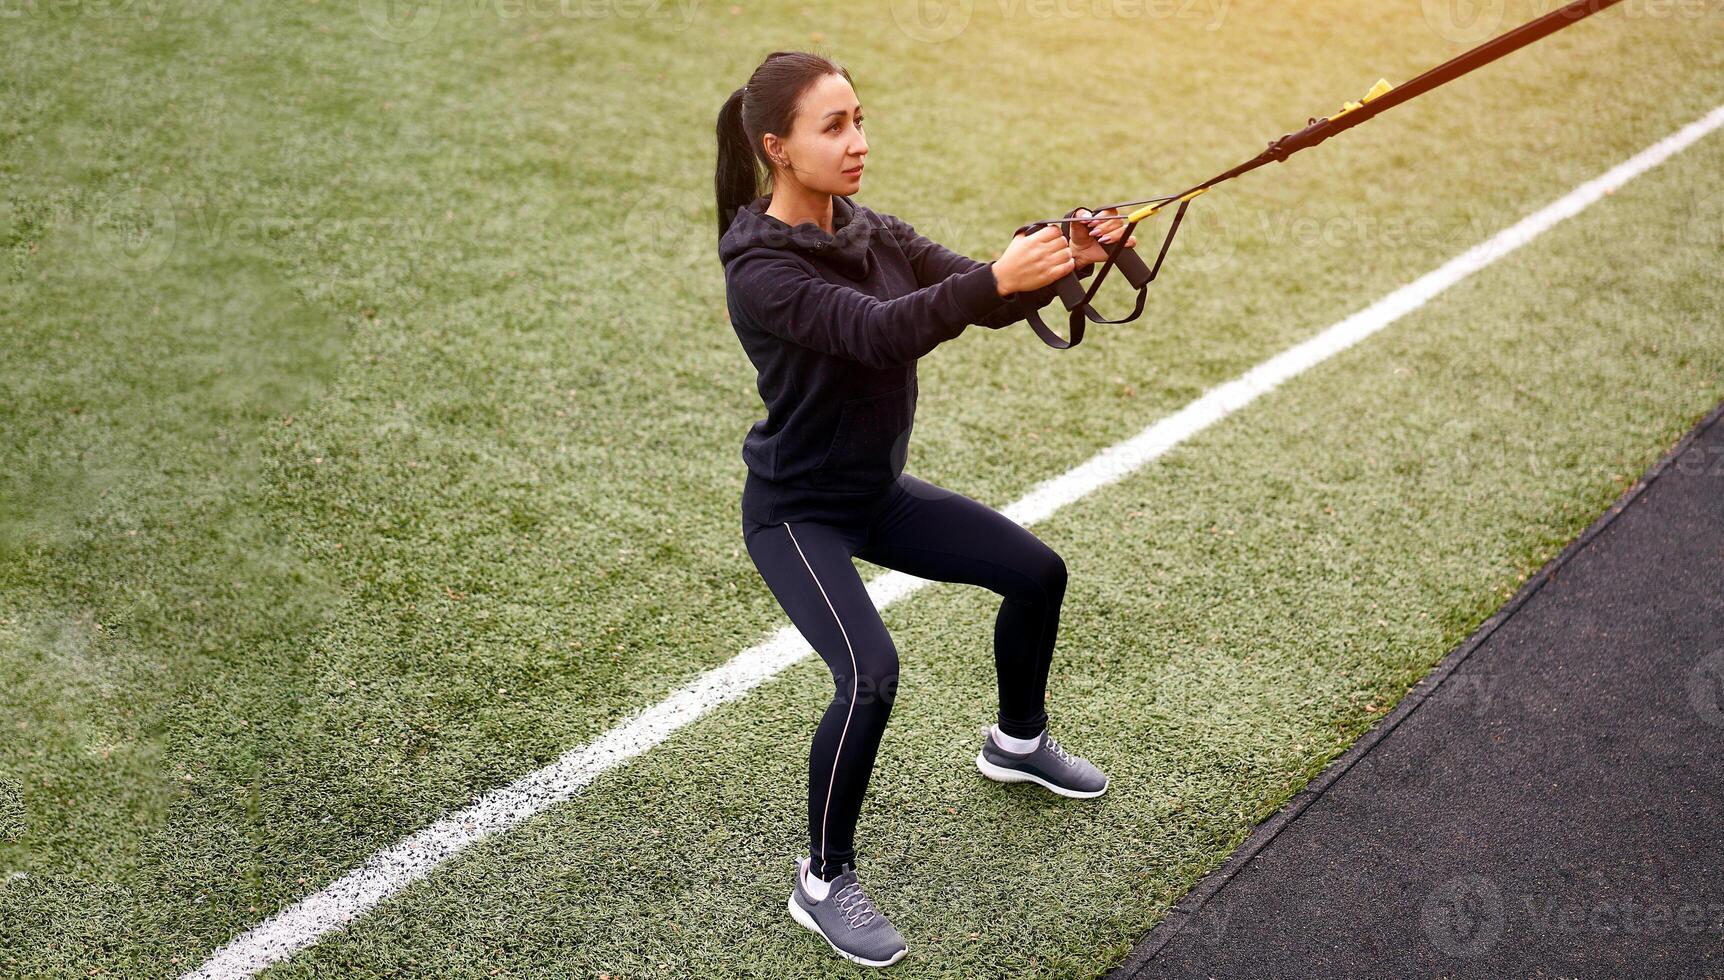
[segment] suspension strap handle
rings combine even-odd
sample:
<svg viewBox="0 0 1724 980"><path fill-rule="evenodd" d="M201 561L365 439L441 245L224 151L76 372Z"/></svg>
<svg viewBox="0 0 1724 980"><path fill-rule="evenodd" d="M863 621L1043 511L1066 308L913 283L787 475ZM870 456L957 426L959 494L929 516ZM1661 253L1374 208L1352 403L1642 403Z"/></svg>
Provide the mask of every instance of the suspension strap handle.
<svg viewBox="0 0 1724 980"><path fill-rule="evenodd" d="M1035 333L1050 347L1062 350L1074 347L1083 340L1086 320L1103 324L1129 323L1137 319L1145 307L1148 286L1155 280L1191 200L1204 191L1198 190L1178 198L1179 207L1164 239L1153 267L1147 266L1133 248L1126 247L1125 242L1131 238L1138 222L1160 210L1161 204L1145 208L1126 217L1127 226L1109 249L1108 257L1086 290L1074 272L1057 281L1056 292L1069 313L1069 340L1059 337L1041 318L1036 310L1025 315ZM1126 317L1107 319L1094 309L1092 301L1108 272L1116 266L1137 291L1132 311ZM1056 221L1042 221L1025 224L1018 231L1027 234ZM1063 217L1072 218L1079 209L1075 208Z"/></svg>
<svg viewBox="0 0 1724 980"><path fill-rule="evenodd" d="M1062 350L1077 346L1082 341L1084 334L1083 319L1074 313L1069 330L1070 339L1062 338L1046 325L1036 310L1029 310L1025 317L1039 338L1051 348ZM1084 288L1074 271L1055 282L1056 293L1066 308L1075 311L1087 302ZM1029 222L1014 230L1014 236L1021 234L1031 234L1052 224L1068 224L1080 208L1073 208L1060 219Z"/></svg>
<svg viewBox="0 0 1724 980"><path fill-rule="evenodd" d="M1070 339L1062 338L1043 321L1038 311L1027 311L1026 318L1035 332L1049 347L1062 350L1077 346L1083 340L1086 318L1098 323L1128 322L1140 315L1144 304L1149 272L1133 249L1124 248L1124 243L1132 235L1129 225L1113 245L1107 263L1108 267L1117 263L1139 289L1135 309L1131 315L1120 320L1109 320L1096 312L1090 302L1094 295L1093 289L1087 292L1075 271L1055 282L1056 293L1070 314L1068 332ZM1019 227L1013 234L1029 234L1049 225L1074 223L1075 216L1082 207L1069 210L1060 220L1030 222Z"/></svg>

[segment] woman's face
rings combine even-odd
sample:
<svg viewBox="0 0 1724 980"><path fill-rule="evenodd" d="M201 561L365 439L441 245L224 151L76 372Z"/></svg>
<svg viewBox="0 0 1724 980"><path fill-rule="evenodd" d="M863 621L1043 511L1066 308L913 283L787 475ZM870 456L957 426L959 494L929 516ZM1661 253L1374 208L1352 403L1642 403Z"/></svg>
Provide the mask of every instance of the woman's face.
<svg viewBox="0 0 1724 980"><path fill-rule="evenodd" d="M813 191L842 196L855 194L859 187L868 144L862 129L863 113L851 84L840 75L827 74L812 84L802 99L788 138L767 134L762 138L769 157L790 167L788 178Z"/></svg>

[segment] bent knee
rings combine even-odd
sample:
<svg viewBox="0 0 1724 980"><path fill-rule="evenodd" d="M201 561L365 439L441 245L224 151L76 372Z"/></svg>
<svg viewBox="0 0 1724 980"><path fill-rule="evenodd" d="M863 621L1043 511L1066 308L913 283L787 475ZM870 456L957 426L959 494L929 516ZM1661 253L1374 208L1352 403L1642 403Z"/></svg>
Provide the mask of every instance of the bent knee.
<svg viewBox="0 0 1724 980"><path fill-rule="evenodd" d="M858 706L878 705L888 709L894 703L899 683L900 662L895 649L870 651L858 659L857 668L853 675L835 674L836 696L839 700L853 700Z"/></svg>
<svg viewBox="0 0 1724 980"><path fill-rule="evenodd" d="M1023 601L1059 602L1063 597L1068 579L1067 567L1062 557L1051 549L1045 549L1020 569L1024 587L1011 597Z"/></svg>
<svg viewBox="0 0 1724 980"><path fill-rule="evenodd" d="M1063 595L1068 581L1068 571L1067 566L1062 557L1055 552L1049 551L1049 559L1043 572L1043 585L1051 594Z"/></svg>

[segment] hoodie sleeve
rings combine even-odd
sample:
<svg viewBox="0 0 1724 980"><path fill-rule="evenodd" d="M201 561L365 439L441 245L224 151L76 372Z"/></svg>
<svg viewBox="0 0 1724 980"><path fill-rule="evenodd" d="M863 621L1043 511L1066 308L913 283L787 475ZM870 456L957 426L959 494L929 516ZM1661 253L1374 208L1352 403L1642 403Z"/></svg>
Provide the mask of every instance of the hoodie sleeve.
<svg viewBox="0 0 1724 980"><path fill-rule="evenodd" d="M892 215L876 212L892 230L913 267L919 285L925 287L942 281L951 276L965 273L980 265L978 261L950 250L915 231L909 224ZM1013 294L1005 299L995 298L999 305L974 322L992 329L999 329L1024 320L1028 313L1040 309L1057 298L1056 284L1050 284L1037 289ZM1092 264L1083 268L1077 274L1079 279L1087 278L1095 272Z"/></svg>
<svg viewBox="0 0 1724 980"><path fill-rule="evenodd" d="M891 300L881 300L858 290L826 281L795 257L769 250L740 256L726 267L727 296L735 311L766 332L803 346L879 368L901 365L919 358L1003 304L991 264L978 263L933 285Z"/></svg>

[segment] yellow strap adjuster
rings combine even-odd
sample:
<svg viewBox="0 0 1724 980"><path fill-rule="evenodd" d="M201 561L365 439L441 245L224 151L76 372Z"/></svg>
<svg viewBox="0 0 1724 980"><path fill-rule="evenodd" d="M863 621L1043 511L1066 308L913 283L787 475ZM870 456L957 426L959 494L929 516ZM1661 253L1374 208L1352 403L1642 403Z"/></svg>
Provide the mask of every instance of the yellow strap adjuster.
<svg viewBox="0 0 1724 980"><path fill-rule="evenodd" d="M1190 192L1172 201L1149 205L1139 209L1126 216L1127 221L1134 224L1156 213L1168 204L1186 202L1206 192L1209 188L1205 187Z"/></svg>
<svg viewBox="0 0 1724 980"><path fill-rule="evenodd" d="M1359 108L1364 104L1392 90L1393 86L1381 77L1360 102L1346 101L1341 110L1329 118L1332 120L1337 119Z"/></svg>

